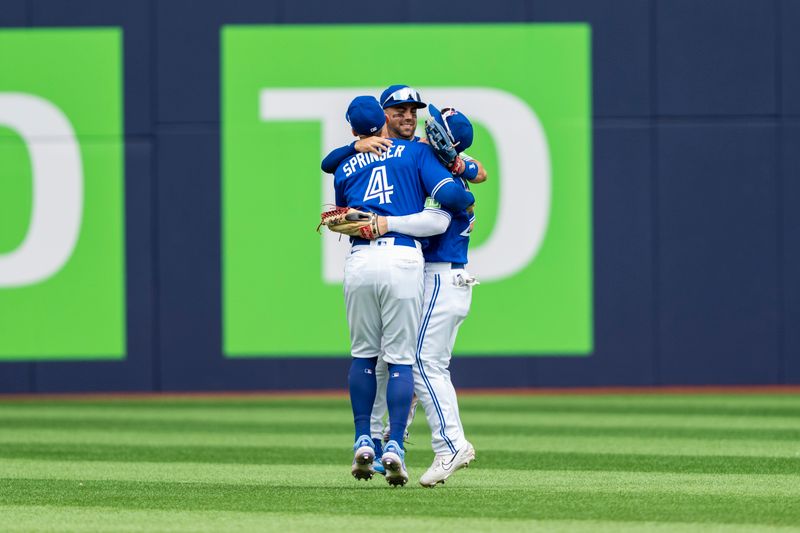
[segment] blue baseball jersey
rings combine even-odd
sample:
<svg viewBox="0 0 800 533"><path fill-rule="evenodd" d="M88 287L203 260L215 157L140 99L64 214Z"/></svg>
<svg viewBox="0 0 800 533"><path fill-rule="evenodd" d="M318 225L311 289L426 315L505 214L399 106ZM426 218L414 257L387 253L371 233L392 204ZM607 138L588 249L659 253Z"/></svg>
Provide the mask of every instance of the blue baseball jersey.
<svg viewBox="0 0 800 533"><path fill-rule="evenodd" d="M347 158L358 153L355 147L355 140L352 143L333 150L325 157L321 163L321 169L326 173L333 174L340 164ZM420 137L414 136L411 141L415 142L420 140Z"/></svg>
<svg viewBox="0 0 800 533"><path fill-rule="evenodd" d="M380 156L370 153L359 153L346 159L339 165L334 174L334 185L337 205L350 207L386 216L399 216L417 213L423 209L426 197L437 198L437 193L449 185L452 189L453 179L449 172L438 160L429 146L411 141L395 139L392 147ZM398 236L398 233L390 232L385 236Z"/></svg>
<svg viewBox="0 0 800 533"><path fill-rule="evenodd" d="M468 249L471 230L475 217L465 209L458 210L444 209L451 218L451 222L444 233L429 237L423 252L426 262L468 263ZM437 203L428 201L426 209L442 209ZM466 182L459 177L455 181L468 190Z"/></svg>

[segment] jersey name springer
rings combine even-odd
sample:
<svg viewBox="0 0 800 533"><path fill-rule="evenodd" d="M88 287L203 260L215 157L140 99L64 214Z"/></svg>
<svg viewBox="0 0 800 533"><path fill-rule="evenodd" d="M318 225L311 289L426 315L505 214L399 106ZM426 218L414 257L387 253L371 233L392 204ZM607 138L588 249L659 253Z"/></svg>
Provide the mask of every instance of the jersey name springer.
<svg viewBox="0 0 800 533"><path fill-rule="evenodd" d="M401 157L405 146L401 145L391 147L385 152L379 156L378 156L371 152L365 153L359 153L349 159L342 168L346 176L350 176L355 171L377 161L384 161L388 158Z"/></svg>

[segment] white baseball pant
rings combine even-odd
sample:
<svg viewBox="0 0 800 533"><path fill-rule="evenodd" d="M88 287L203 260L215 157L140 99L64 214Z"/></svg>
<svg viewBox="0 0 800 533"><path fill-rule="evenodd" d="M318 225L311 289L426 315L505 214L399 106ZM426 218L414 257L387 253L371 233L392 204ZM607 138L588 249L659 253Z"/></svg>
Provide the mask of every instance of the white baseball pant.
<svg viewBox="0 0 800 533"><path fill-rule="evenodd" d="M425 263L425 288L416 360L414 365L415 393L423 407L432 433L432 448L436 454L455 453L465 442L463 427L460 419L456 393L450 377L449 366L458 329L468 313L472 295L471 276L463 269L452 269L450 263ZM372 438L381 438L384 426L383 419L386 412L385 384L388 380L388 369L379 362L376 368L378 389L371 419Z"/></svg>
<svg viewBox="0 0 800 533"><path fill-rule="evenodd" d="M425 289L416 361L414 368L415 391L424 410L432 433L432 447L435 454L452 454L466 444L463 428L460 418L456 393L450 377L449 366L458 329L468 314L471 302L473 278L462 268L452 269L450 263L425 263Z"/></svg>
<svg viewBox="0 0 800 533"><path fill-rule="evenodd" d="M394 238L382 238L365 245L353 246L345 262L344 281L344 290L347 318L350 330L352 356L362 358L378 357L388 363L410 365L414 363L423 292L424 260L419 247L395 245Z"/></svg>

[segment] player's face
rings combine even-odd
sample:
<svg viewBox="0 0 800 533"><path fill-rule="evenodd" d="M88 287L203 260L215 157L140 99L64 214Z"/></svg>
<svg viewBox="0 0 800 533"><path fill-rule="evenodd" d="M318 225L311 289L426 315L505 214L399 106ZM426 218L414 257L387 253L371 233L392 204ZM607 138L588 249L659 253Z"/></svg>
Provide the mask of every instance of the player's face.
<svg viewBox="0 0 800 533"><path fill-rule="evenodd" d="M387 121L387 125L390 137L400 138L409 140L414 137L417 124L417 107L409 103L389 107L385 109Z"/></svg>

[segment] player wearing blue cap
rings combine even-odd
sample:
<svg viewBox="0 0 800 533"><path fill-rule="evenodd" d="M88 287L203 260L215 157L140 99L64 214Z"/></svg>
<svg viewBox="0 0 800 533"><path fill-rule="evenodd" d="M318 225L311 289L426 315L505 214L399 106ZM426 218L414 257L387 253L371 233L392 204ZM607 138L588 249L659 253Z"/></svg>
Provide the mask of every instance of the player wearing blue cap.
<svg viewBox="0 0 800 533"><path fill-rule="evenodd" d="M465 438L458 411L456 393L451 381L448 368L457 331L467 314L471 300L471 287L477 282L464 269L467 259L467 249L474 216L471 210L441 210L435 202L431 202L423 213L401 217L379 217L381 232L390 229L403 231L410 235L425 237L445 232L432 238L424 252L426 261L424 310L414 370L416 395L420 397L432 432L432 443L436 456L433 463L419 481L424 486L433 487L474 459L474 448ZM442 112L430 105L431 118L440 124L460 153L472 144L473 128L467 117L452 108L445 108ZM378 448L384 410L379 397L373 411L372 434ZM466 188L466 183L462 178L455 180ZM442 213L447 217L442 226ZM419 95L411 93L412 98Z"/></svg>
<svg viewBox="0 0 800 533"><path fill-rule="evenodd" d="M432 445L435 455L434 462L418 481L425 487L433 487L443 482L457 470L468 465L475 457L474 447L466 440L458 409L457 396L450 377L449 366L458 329L468 313L471 302L472 286L478 283L465 269L470 234L475 217L471 209L444 209L451 219L446 230L440 234L437 219L424 213L402 217L388 217L378 222L387 229L399 229L416 236L431 236L424 250L425 264L425 290L422 321L417 347L416 363L414 367L415 391L423 408L432 433ZM459 153L470 147L473 139L473 128L467 117L453 108L445 108L440 112L435 106L429 105L431 118L443 126ZM462 179L456 181L466 188L466 182ZM428 212L437 205L429 203Z"/></svg>
<svg viewBox="0 0 800 533"><path fill-rule="evenodd" d="M357 479L370 479L374 472L375 449L370 434L370 418L377 388L375 369L379 357L388 364L389 376L386 393L390 424L390 439L384 448L381 459L389 485L403 485L409 480L404 461L405 452L400 444L404 435L414 387L413 371L423 294L424 261L419 241L400 232L392 231L375 240L351 237L352 249L345 263L344 288L347 318L350 329L352 359L348 380L356 434L351 472ZM343 161L335 171L334 184L337 205L351 207L385 216L402 216L420 212L428 195L453 210L464 209L475 201L472 195L454 182L449 172L437 159L431 148L422 144L399 140L380 156L372 154L357 154ZM373 97L359 96L350 104L346 116L355 134L362 138L387 134L383 110Z"/></svg>
<svg viewBox="0 0 800 533"><path fill-rule="evenodd" d="M459 414L456 392L450 377L449 366L458 329L468 313L471 304L472 288L478 282L465 269L470 234L475 220L472 208L464 209L447 209L452 219L446 231L430 238L424 252L425 262L425 290L422 320L414 369L415 390L430 426L435 457L432 464L419 480L420 485L431 487L443 482L454 472L470 463L475 457L474 447L466 440ZM444 108L441 113L435 106L429 105L430 118L444 126L457 151L462 152L471 146L473 138L473 128L466 116L452 108ZM466 189L468 184L462 177L456 181Z"/></svg>
<svg viewBox="0 0 800 533"><path fill-rule="evenodd" d="M349 145L335 149L326 156L321 163L321 167L324 172L332 174L343 159L351 156L358 152L366 153L371 152L379 155L392 146L392 138L417 141L421 139L415 135L417 124L417 111L428 106L422 100L419 91L406 85L397 85L389 86L381 95L379 100L384 110L387 122L388 138L375 136L355 141ZM454 176L462 177L474 183L479 183L487 179L485 170L479 161L473 159L462 152L451 171Z"/></svg>

